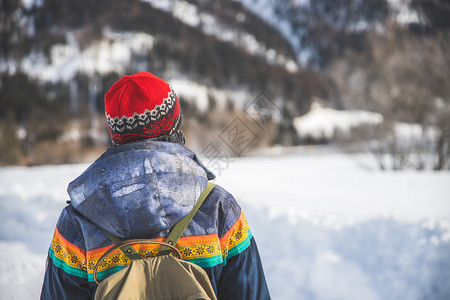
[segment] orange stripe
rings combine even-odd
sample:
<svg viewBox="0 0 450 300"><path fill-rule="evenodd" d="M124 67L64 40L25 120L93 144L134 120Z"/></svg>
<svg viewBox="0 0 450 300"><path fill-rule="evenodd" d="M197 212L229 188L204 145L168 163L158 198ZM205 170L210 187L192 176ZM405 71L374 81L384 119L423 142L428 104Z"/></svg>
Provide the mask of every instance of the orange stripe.
<svg viewBox="0 0 450 300"><path fill-rule="evenodd" d="M89 261L90 260L97 258L97 259L105 252L114 245L109 245L111 246L107 246L99 248L92 250L88 250L86 255Z"/></svg>
<svg viewBox="0 0 450 300"><path fill-rule="evenodd" d="M185 246L195 244L207 244L216 242L219 240L217 234L212 234L208 235L193 236L187 237L181 237L177 244L177 246Z"/></svg>
<svg viewBox="0 0 450 300"><path fill-rule="evenodd" d="M192 245L200 245L216 243L219 241L217 234L211 234L209 235L196 236L182 237L180 238L177 244L178 248L184 247ZM107 251L112 245L91 250L87 251L87 256L88 260L96 260L101 257L105 251ZM133 246L137 251L144 250L157 249L161 247L160 245L150 244L136 244ZM157 238L151 240L160 241L164 241L166 238Z"/></svg>
<svg viewBox="0 0 450 300"><path fill-rule="evenodd" d="M89 261L92 260L96 260L100 258L103 254L105 252L115 244L112 244L112 245L99 248L92 250L87 251L87 257ZM158 245L152 244L136 244L132 246L138 251L141 250L145 250L156 249L162 246ZM114 251L111 255L121 251L118 249ZM157 241L161 241L164 239L151 239Z"/></svg>
<svg viewBox="0 0 450 300"><path fill-rule="evenodd" d="M218 237L215 233L210 235L196 236L186 237L182 237L177 244L177 247L180 251L184 259L191 259L212 257L214 256L221 255L220 242ZM124 266L130 263L130 262L119 248L107 257L103 263L99 268L99 272L115 266ZM141 243L133 245L136 251L144 257L152 256L156 255L161 245ZM94 267L101 255L113 245L92 250L87 252L88 261L88 265L87 269L88 273L92 273ZM164 241L162 237L157 239L151 239L157 241Z"/></svg>
<svg viewBox="0 0 450 300"><path fill-rule="evenodd" d="M54 234L53 240L59 243L65 249L78 256L80 256L84 258L86 255L86 250L83 249L73 244L63 237L59 232L57 228L56 227Z"/></svg>

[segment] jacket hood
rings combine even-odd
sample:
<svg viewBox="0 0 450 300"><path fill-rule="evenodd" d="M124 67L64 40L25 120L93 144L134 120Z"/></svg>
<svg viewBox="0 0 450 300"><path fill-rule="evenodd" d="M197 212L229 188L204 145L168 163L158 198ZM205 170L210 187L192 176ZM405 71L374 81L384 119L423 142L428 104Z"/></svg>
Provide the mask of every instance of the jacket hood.
<svg viewBox="0 0 450 300"><path fill-rule="evenodd" d="M108 150L67 187L72 207L92 222L109 232L124 239L153 236L161 234L165 235L175 224L191 211L195 203L206 186L208 180L214 179L214 175L200 162L195 153L181 145L174 143L145 140L139 142L121 145Z"/></svg>

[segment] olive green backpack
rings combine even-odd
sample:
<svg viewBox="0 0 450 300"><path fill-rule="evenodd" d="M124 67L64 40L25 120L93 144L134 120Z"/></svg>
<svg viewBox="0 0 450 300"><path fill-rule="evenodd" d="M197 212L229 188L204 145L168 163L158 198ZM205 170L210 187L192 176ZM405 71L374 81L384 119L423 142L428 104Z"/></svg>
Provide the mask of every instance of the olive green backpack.
<svg viewBox="0 0 450 300"><path fill-rule="evenodd" d="M178 240L209 193L215 185L209 182L206 188L201 195L191 212L178 223L174 227L165 242L143 239L123 240L105 231L116 244L105 252L98 261L94 270L94 279L99 285L95 294L95 300L125 299L190 300L202 299L211 300L217 300L213 289L206 273L202 268L192 263L183 260L179 251L175 246ZM98 267L105 258L118 248L131 260L131 264L100 282L97 276ZM137 243L161 244L162 246L157 256L143 259L139 253L131 246ZM175 254L178 258L173 257L171 253Z"/></svg>

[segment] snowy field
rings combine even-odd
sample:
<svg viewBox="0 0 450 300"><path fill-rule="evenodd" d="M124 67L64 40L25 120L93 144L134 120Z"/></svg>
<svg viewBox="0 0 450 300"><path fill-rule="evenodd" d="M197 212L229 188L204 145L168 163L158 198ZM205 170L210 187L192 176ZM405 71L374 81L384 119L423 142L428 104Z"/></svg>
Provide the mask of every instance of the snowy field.
<svg viewBox="0 0 450 300"><path fill-rule="evenodd" d="M234 159L220 174L216 181L235 195L243 207L259 247L273 299L362 299L366 300L415 299L450 300L450 172L382 172L377 170L369 157L349 157L334 151L311 151L307 149L281 154ZM65 191L68 183L84 170L87 165L0 168L0 250L3 254L0 260L0 299L38 299L43 276L46 254L58 215L68 197Z"/></svg>

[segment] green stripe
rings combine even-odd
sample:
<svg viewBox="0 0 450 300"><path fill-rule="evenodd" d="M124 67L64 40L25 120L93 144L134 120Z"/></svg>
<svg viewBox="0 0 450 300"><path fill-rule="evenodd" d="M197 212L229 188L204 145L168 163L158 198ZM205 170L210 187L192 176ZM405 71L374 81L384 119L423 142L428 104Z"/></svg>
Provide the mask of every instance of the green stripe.
<svg viewBox="0 0 450 300"><path fill-rule="evenodd" d="M95 282L93 275L93 273L87 273L87 272L75 267L70 266L63 260L55 256L54 252L51 248L49 251L49 256L50 256L52 260L54 265L61 269L66 273L82 278L86 278L91 282ZM103 271L97 273L98 278L101 280L119 271L125 267L126 266L116 266Z"/></svg>
<svg viewBox="0 0 450 300"><path fill-rule="evenodd" d="M190 259L186 259L186 261L193 263L201 267L213 267L219 264L223 263L223 259L221 255L216 255L218 256L204 258Z"/></svg>
<svg viewBox="0 0 450 300"><path fill-rule="evenodd" d="M50 249L49 252L49 256L52 260L54 265L59 268L63 270L65 272L72 275L83 278L87 278L87 272L79 268L73 267L69 265L63 260L57 257L52 249Z"/></svg>
<svg viewBox="0 0 450 300"><path fill-rule="evenodd" d="M247 238L240 243L234 246L233 248L229 249L227 257L225 258L224 265L225 266L227 262L227 260L241 253L245 250L250 246L250 241L253 236L251 231L249 228Z"/></svg>
<svg viewBox="0 0 450 300"><path fill-rule="evenodd" d="M201 267L213 267L222 263L226 266L227 260L241 253L249 247L251 238L253 237L251 230L249 228L247 238L229 250L228 254L224 261L221 255L211 257L192 259L187 259L185 260L197 265ZM49 255L52 259L54 265L61 269L65 272L72 275L83 278L87 278L90 282L94 282L93 274L89 273L89 274L81 269L74 267L70 266L64 261L55 256L54 252L51 248L49 251ZM97 273L98 278L101 280L119 271L126 266L116 266Z"/></svg>

